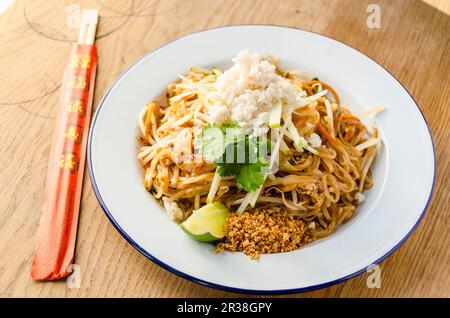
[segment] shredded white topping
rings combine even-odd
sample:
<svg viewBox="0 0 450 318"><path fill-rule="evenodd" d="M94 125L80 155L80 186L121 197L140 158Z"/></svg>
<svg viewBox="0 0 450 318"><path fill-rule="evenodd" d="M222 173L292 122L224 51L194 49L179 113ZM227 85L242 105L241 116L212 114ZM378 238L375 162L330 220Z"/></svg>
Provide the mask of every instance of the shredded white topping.
<svg viewBox="0 0 450 318"><path fill-rule="evenodd" d="M306 94L299 88L286 79L277 74L275 66L268 61L264 59L258 54L247 51L239 52L237 57L233 59L234 65L218 77L216 84L218 94L210 93L207 98L212 101L212 105L209 110L209 115L214 122L218 124L222 123L227 120L237 124L243 128L245 132L257 135L267 134L269 122L269 112L272 107L281 101L288 106L297 106ZM229 108L227 112L224 107Z"/></svg>

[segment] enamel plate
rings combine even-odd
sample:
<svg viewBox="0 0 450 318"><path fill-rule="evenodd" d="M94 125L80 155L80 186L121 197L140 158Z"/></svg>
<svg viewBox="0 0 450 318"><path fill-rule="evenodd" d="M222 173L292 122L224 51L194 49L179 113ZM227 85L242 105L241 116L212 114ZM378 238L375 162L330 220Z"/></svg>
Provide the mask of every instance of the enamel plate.
<svg viewBox="0 0 450 318"><path fill-rule="evenodd" d="M340 42L315 33L283 27L254 25L224 27L187 35L146 54L121 74L104 96L94 116L89 138L88 159L89 173L96 196L107 217L128 242L148 258L177 275L207 286L239 292L276 294L299 292L328 286L341 282L365 271L373 264L379 263L403 243L420 221L431 197L435 173L435 158L432 140L427 124L417 104L401 84L381 66L358 51ZM214 254L214 246L193 241L167 215L164 210L144 188L142 183L143 173L136 158L138 146L136 139L138 115L145 105L164 91L168 84L176 80L176 75L186 73L190 66L210 68L214 66L229 67L232 58L245 49L265 55L279 57L283 69L305 71L332 85L341 97L342 103L358 114L375 106L382 105L387 109L377 117L377 123L383 142L373 167L374 187L366 193L366 201L358 208L355 216L332 235L289 253L262 255L259 261L255 261L240 253Z"/></svg>

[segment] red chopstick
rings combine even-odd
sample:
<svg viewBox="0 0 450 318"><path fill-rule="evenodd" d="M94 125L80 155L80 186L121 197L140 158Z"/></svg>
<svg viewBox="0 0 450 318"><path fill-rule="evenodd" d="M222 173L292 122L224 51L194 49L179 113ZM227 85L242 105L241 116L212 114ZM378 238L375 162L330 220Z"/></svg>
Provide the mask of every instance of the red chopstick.
<svg viewBox="0 0 450 318"><path fill-rule="evenodd" d="M65 277L71 273L73 262L83 177L84 171L87 139L90 121L97 64L97 50L94 43L98 14L98 10L83 10L78 43L73 45L69 62L64 75L58 107L58 113L50 156L46 186L46 196L36 242L36 246L32 260L31 275L34 280L53 280Z"/></svg>

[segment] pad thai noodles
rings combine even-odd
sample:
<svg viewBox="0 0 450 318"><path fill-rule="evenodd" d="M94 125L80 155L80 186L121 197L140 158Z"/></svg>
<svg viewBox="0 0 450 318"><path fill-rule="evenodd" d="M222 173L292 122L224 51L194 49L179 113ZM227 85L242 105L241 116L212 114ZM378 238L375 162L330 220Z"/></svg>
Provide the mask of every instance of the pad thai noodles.
<svg viewBox="0 0 450 318"><path fill-rule="evenodd" d="M143 185L165 208L172 219L181 224L183 229L196 240L217 242L220 250L242 251L256 259L262 253L282 252L295 249L308 242L331 235L339 225L348 221L355 215L357 206L365 200L364 191L372 187L373 182L370 168L375 159L380 139L377 127L364 125L362 117L372 117L384 108L378 107L356 117L342 104L338 94L331 85L305 73L281 70L278 59L244 51L233 59L233 65L226 70L191 67L186 75L179 75L179 80L169 85L165 94L144 108L138 118L140 150L137 157L143 168Z"/></svg>

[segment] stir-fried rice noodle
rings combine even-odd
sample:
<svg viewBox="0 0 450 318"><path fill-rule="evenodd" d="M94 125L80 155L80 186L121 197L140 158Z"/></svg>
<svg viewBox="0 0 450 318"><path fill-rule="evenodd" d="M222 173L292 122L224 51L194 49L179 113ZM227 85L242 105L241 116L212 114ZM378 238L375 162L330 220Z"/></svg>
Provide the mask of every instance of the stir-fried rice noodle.
<svg viewBox="0 0 450 318"><path fill-rule="evenodd" d="M316 147L317 154L307 151L301 151L294 145L292 131L286 131L280 142L278 171L267 177L255 200L255 207L249 204L244 207L248 212L255 208L265 209L277 209L296 216L305 222L307 228L313 238L321 238L332 234L338 226L352 218L361 199L363 191L373 186L370 168L376 155L379 138L377 130L369 131L356 116L340 104L339 96L329 84L297 76L295 72L282 71L274 61L277 74L303 91L306 98L324 92L323 96L293 110L290 118L298 133ZM216 88L215 84L219 76L209 70L192 67L180 80L169 85L165 95L146 106L139 117L138 124L141 135L138 140L142 143L138 156L144 171L144 186L156 198L176 202L183 215L175 217L179 221L185 220L193 211L206 203L209 193L212 200L221 202L233 212L247 199L247 193L237 187L235 177L216 177L214 163L208 162L194 150L194 140L201 132L202 127L211 123L211 107L215 107L209 97ZM214 178L221 179L214 182L216 188L211 196L210 189Z"/></svg>

